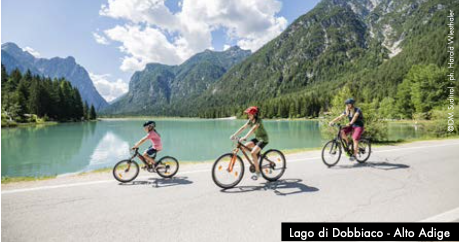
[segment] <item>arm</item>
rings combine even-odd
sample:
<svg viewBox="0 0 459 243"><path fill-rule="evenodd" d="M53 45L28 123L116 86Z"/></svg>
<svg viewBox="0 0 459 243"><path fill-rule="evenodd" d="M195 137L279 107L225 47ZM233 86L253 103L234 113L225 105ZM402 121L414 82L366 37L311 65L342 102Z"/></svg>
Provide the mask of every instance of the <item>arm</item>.
<svg viewBox="0 0 459 243"><path fill-rule="evenodd" d="M247 128L248 124L248 122L245 123L247 124L245 124L239 128L237 132L232 135L231 135L230 139L232 139L238 135L244 130Z"/></svg>
<svg viewBox="0 0 459 243"><path fill-rule="evenodd" d="M331 125L335 123L335 122L340 120L347 115L343 114L341 114L341 115L332 120L329 124Z"/></svg>
<svg viewBox="0 0 459 243"><path fill-rule="evenodd" d="M146 136L136 143L133 147L133 149L137 148L147 140L148 140L148 135L146 135Z"/></svg>
<svg viewBox="0 0 459 243"><path fill-rule="evenodd" d="M243 140L247 140L247 139L259 126L259 124L257 124L253 126L252 129L250 129L248 133L242 138L240 139Z"/></svg>

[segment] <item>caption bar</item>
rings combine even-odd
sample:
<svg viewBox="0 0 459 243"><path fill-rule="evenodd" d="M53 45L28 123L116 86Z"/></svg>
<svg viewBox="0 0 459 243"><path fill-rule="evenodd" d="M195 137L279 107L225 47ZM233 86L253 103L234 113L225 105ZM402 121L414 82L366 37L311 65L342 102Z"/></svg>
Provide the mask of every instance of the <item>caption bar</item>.
<svg viewBox="0 0 459 243"><path fill-rule="evenodd" d="M319 223L282 223L282 241L459 241L459 223L369 223Z"/></svg>

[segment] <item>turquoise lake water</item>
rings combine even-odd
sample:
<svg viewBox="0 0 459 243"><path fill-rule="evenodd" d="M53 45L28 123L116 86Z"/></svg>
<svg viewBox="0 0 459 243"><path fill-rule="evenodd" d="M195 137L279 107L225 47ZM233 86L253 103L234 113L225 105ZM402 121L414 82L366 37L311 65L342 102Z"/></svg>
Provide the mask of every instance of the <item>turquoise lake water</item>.
<svg viewBox="0 0 459 243"><path fill-rule="evenodd" d="M96 122L78 123L67 123L51 126L12 128L1 128L1 160L2 176L44 176L83 172L112 166L118 161L129 157L129 148L146 134L142 128L143 120L137 119L110 119ZM232 143L228 137L246 122L242 120L167 119L159 119L157 123L157 129L162 138L164 150L158 156L171 155L183 162L190 161L202 161L213 160L223 153L232 151ZM263 122L270 138L270 143L266 148L289 149L296 149L321 147L325 141L331 139L330 137L323 137L319 129L320 123L316 121L278 121L271 120ZM391 124L389 131L390 139L413 138L421 136L422 132L410 125L404 124ZM145 149L151 143L147 141L140 149Z"/></svg>

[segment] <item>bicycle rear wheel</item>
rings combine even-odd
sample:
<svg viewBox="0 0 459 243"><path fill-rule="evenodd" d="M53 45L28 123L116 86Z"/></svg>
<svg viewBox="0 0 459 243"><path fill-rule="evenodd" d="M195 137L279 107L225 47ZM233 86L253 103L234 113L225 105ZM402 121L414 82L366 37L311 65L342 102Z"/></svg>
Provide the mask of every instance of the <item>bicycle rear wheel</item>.
<svg viewBox="0 0 459 243"><path fill-rule="evenodd" d="M244 165L242 160L239 156L232 153L228 153L219 157L214 163L212 170L212 177L215 184L220 187L226 189L231 188L235 186L242 180L244 172Z"/></svg>
<svg viewBox="0 0 459 243"><path fill-rule="evenodd" d="M371 144L369 140L365 139L360 139L362 140L359 140L358 150L358 154L356 160L358 161L356 162L362 163L366 162L369 158L371 153Z"/></svg>
<svg viewBox="0 0 459 243"><path fill-rule="evenodd" d="M179 162L174 158L170 156L165 156L159 160L157 165L156 170L159 175L164 178L170 178L174 176L178 171L179 167Z"/></svg>
<svg viewBox="0 0 459 243"><path fill-rule="evenodd" d="M323 148L322 153L322 159L325 165L329 167L331 167L337 164L340 159L342 152L341 147L337 141L333 140L327 142Z"/></svg>
<svg viewBox="0 0 459 243"><path fill-rule="evenodd" d="M139 166L135 161L129 160L122 160L115 165L113 169L113 174L114 178L120 182L125 183L129 182L133 180L138 176L139 172Z"/></svg>
<svg viewBox="0 0 459 243"><path fill-rule="evenodd" d="M261 173L263 177L264 178L269 181L275 181L282 177L286 169L286 162L284 154L281 151L273 149L270 149L264 153L261 159L260 164Z"/></svg>

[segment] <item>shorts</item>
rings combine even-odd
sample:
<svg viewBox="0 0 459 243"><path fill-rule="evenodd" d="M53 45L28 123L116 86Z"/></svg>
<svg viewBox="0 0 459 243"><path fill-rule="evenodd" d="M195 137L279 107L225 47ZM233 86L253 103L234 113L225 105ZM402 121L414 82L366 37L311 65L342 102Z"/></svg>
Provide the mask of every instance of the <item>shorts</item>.
<svg viewBox="0 0 459 243"><path fill-rule="evenodd" d="M351 127L347 127L343 128L344 133L347 135L352 132L352 136L353 140L358 141L360 140L361 136L364 131L364 127L352 126Z"/></svg>
<svg viewBox="0 0 459 243"><path fill-rule="evenodd" d="M145 153L149 154L147 155L153 158L155 158L157 154L158 151L151 146L149 148L144 151L144 153Z"/></svg>
<svg viewBox="0 0 459 243"><path fill-rule="evenodd" d="M255 138L250 141L254 143L254 144L262 149L269 143L263 141L259 141L259 140Z"/></svg>

